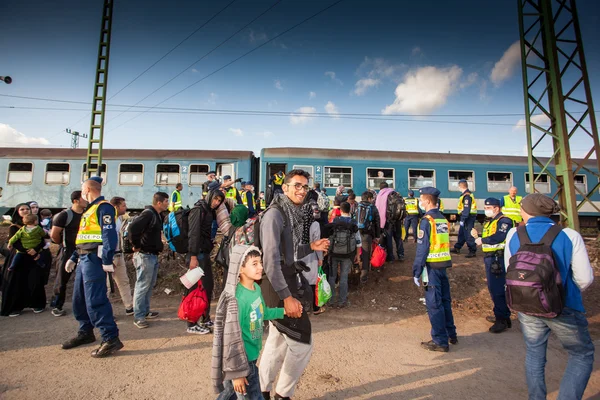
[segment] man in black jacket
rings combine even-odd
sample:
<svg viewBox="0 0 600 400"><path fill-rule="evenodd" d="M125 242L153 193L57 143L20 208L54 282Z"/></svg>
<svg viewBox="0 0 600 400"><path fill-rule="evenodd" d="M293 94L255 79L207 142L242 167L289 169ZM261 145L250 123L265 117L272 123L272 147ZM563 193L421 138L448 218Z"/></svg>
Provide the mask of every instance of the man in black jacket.
<svg viewBox="0 0 600 400"><path fill-rule="evenodd" d="M211 233L213 222L216 218L215 211L222 204L225 199L224 193L217 188L209 191L205 199L198 200L190 211L188 218L188 241L189 245L188 249L187 260L190 270L199 267L204 271L204 275L201 279L202 285L206 292L208 301L208 306L200 324L188 322L188 333L200 334L204 334L212 330L213 324L210 318L210 303L212 299L214 284L212 269L210 261L210 255L213 245L211 238ZM194 286L189 290L194 290Z"/></svg>
<svg viewBox="0 0 600 400"><path fill-rule="evenodd" d="M360 277L360 282L364 284L367 282L368 276L371 266L372 243L381 236L380 217L378 210L375 206L373 199L373 194L366 190L361 197L361 201L359 204L356 218L365 219L364 221L358 220L361 236L362 248L362 252L361 256L362 260L362 267ZM365 226L360 229L361 224Z"/></svg>
<svg viewBox="0 0 600 400"><path fill-rule="evenodd" d="M136 269L137 277L134 292L134 325L141 329L149 327L147 320L158 317L158 312L150 311L150 300L153 288L156 282L158 269L158 254L164 249L161 235L162 229L162 218L161 213L166 211L169 206L169 195L164 192L156 192L153 197L152 206L145 209L129 226L129 236L132 243L134 252L133 263Z"/></svg>

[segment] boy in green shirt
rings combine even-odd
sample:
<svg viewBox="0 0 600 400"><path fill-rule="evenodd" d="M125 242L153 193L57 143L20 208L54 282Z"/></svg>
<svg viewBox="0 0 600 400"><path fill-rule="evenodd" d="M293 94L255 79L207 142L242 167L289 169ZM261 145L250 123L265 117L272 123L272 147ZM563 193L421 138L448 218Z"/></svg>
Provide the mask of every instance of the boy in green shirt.
<svg viewBox="0 0 600 400"><path fill-rule="evenodd" d="M224 381L224 390L219 395L217 400L228 400L234 398L241 399L262 400L258 370L256 363L262 348L263 322L267 320L280 319L284 318L284 308L269 308L265 306L260 287L255 282L262 278L263 270L260 250L252 246L245 254L242 260L239 275L239 281L236 286L235 297L237 301L239 322L245 351L249 366L249 372L248 376Z"/></svg>

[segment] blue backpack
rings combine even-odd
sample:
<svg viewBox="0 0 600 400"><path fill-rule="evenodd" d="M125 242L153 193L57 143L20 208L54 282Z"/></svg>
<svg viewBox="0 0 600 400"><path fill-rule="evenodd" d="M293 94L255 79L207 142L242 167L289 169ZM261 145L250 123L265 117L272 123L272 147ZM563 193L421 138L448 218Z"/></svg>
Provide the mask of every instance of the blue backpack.
<svg viewBox="0 0 600 400"><path fill-rule="evenodd" d="M362 204L364 203L359 203L356 211L355 218L357 222L358 228L360 230L366 230L370 229L373 221L373 213L372 209L373 205L372 204L368 205Z"/></svg>
<svg viewBox="0 0 600 400"><path fill-rule="evenodd" d="M188 218L190 209L186 208L182 208L174 212L170 212L163 222L163 232L169 246L172 251L183 254L188 253L188 233L189 229Z"/></svg>

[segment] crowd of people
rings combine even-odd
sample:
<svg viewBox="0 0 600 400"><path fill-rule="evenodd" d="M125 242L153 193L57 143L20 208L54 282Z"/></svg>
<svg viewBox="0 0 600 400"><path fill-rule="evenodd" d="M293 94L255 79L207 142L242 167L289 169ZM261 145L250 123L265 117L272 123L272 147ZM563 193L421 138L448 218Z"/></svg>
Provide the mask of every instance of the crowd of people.
<svg viewBox="0 0 600 400"><path fill-rule="evenodd" d="M494 306L490 332L499 333L511 328L511 309L517 309L527 349L526 374L530 398L546 398L544 375L545 351L549 333L554 331L570 355L559 397L581 398L592 370L594 349L587 327L581 293L593 282L593 273L582 237L572 229L561 229L549 217L559 210L552 198L539 194L518 197L514 187L501 199L489 198L484 201L485 220L481 237L474 227L478 205L465 180L458 183L462 193L458 201L458 241L450 247L449 223L444 214L439 190L433 187L420 188L418 199L412 190L405 199L383 179L378 192L369 189L359 195L339 185L332 202L318 182L309 188L309 174L302 170L280 171L270 179L267 193L255 194L252 182L240 182L241 190L229 175L219 182L214 171L208 173L202 196L191 209L182 209L180 183L171 195L160 191L153 195L152 204L134 218L126 219L127 199L117 196L108 201L101 195L102 178L89 178L71 197L72 206L52 217L48 210L40 210L36 201L16 205L7 245L1 249L5 259L2 275L2 316L17 317L28 307L38 314L46 310L46 288L53 263L49 241L59 244L53 297L50 302L52 316L65 316L66 287L74 272L72 311L79 325L77 335L61 344L64 350L95 342L94 327L98 329L103 340L91 357L106 357L123 348L109 298L112 286L117 285L126 313L133 316L133 324L140 329L148 328L159 313L150 306L159 268L159 255L164 249L163 233L165 216L185 218L187 233L184 251L187 268L195 280L186 279L186 299L201 291L202 312L192 318L186 313L187 333L203 335L213 333L212 380L219 399L289 399L309 362L314 347L310 316L322 314L328 308L348 308L348 278L353 269L359 272L361 286L369 282L369 274L384 267L370 265L375 246L385 249L388 262L405 260L404 245L411 233L417 249L412 266L414 285L424 287L427 310L431 324L431 340L420 343L425 350L446 352L459 341L453 316L447 268L452 267L452 257L466 244L469 258L477 257L477 246L481 246L488 287ZM536 279L551 279L533 275L547 266L555 268L560 294L546 293ZM214 290L214 271L222 267L225 285L212 320L210 307ZM328 304L319 304L319 269L324 271L332 293ZM127 273L125 253L131 253L136 276L133 294ZM263 349L263 330L268 322L268 335ZM533 309L520 308L538 300Z"/></svg>

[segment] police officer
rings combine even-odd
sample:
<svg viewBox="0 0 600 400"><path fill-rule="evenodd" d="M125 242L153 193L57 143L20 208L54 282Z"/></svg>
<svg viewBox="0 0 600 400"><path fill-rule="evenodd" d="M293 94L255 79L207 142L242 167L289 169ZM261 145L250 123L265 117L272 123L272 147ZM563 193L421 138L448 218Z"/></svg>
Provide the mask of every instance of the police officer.
<svg viewBox="0 0 600 400"><path fill-rule="evenodd" d="M408 191L408 196L405 200L407 215L405 219L404 224L406 235L404 241L408 241L409 228L412 228L414 240L417 241L417 226L420 213L419 207L419 203L418 199L414 197L414 193L413 189Z"/></svg>
<svg viewBox="0 0 600 400"><path fill-rule="evenodd" d="M500 199L500 204L503 214L508 217L517 225L522 221L521 212L521 205L522 197L517 195L518 189L514 186L509 189L509 194L505 196Z"/></svg>
<svg viewBox="0 0 600 400"><path fill-rule="evenodd" d="M471 258L476 256L476 251L477 247L475 243L474 239L470 233L474 226L476 220L477 210L476 200L472 193L469 191L467 181L461 178L458 185L463 192L459 199L457 209L460 220L460 226L458 235L458 239L452 250L453 253L459 254L462 247L466 243L470 253L465 257Z"/></svg>
<svg viewBox="0 0 600 400"><path fill-rule="evenodd" d="M252 182L242 182L242 186L244 189L241 194L242 200L243 205L248 208L248 217L251 218L255 216L256 212L254 194L254 187Z"/></svg>
<svg viewBox="0 0 600 400"><path fill-rule="evenodd" d="M206 173L207 180L202 185L202 195L204 199L207 196L208 192L208 187L212 182L216 180L216 172L214 171L210 171Z"/></svg>
<svg viewBox="0 0 600 400"><path fill-rule="evenodd" d="M419 278L421 278L425 288L426 306L432 328L431 332L432 340L420 343L422 347L430 351L449 352L449 343L454 344L458 343L451 306L451 300L450 287L446 269L452 266L450 251L450 244L448 222L436 207L440 191L433 187L425 187L420 189L420 202L426 211L419 225L416 255L413 265L413 278L416 285L420 287Z"/></svg>
<svg viewBox="0 0 600 400"><path fill-rule="evenodd" d="M181 192L181 191L183 187L181 183L176 184L176 189L172 192L171 197L170 203L168 209L170 212L174 212L181 208L182 207Z"/></svg>
<svg viewBox="0 0 600 400"><path fill-rule="evenodd" d="M106 272L114 272L113 257L117 245L118 237L115 223L117 215L116 209L101 195L101 187L102 178L94 177L85 181L82 186L82 198L90 204L82 216L76 240L77 253L80 258L73 289L73 312L76 319L79 323L79 330L77 336L64 343L61 348L68 349L96 341L93 331L94 327L98 328L102 337L102 342L99 348L91 353L92 357L98 358L107 356L122 348L123 344L119 338L119 331L115 322L111 305L107 297L106 282Z"/></svg>
<svg viewBox="0 0 600 400"><path fill-rule="evenodd" d="M223 182L222 187L225 191L225 194L226 198L230 198L234 200L238 204L243 204L242 199L240 193L235 186L235 183L230 175L227 175L223 177Z"/></svg>
<svg viewBox="0 0 600 400"><path fill-rule="evenodd" d="M438 201L437 206L438 210L442 213L444 213L444 206L443 202L441 198L438 198Z"/></svg>
<svg viewBox="0 0 600 400"><path fill-rule="evenodd" d="M513 221L500 211L500 200L495 198L486 198L484 207L486 218L483 228L483 237L479 238L476 230L472 229L471 233L477 245L481 246L484 253L484 260L488 287L494 306L494 317L488 316L487 321L495 323L488 330L493 333L500 333L511 327L510 312L506 302L505 293L505 278L504 255L505 242L508 231L513 227Z"/></svg>
<svg viewBox="0 0 600 400"><path fill-rule="evenodd" d="M271 182L273 186L273 193L275 194L279 193L283 193L282 186L284 182L285 178L285 175L283 171L279 171L278 173L274 174L272 178L271 177Z"/></svg>

